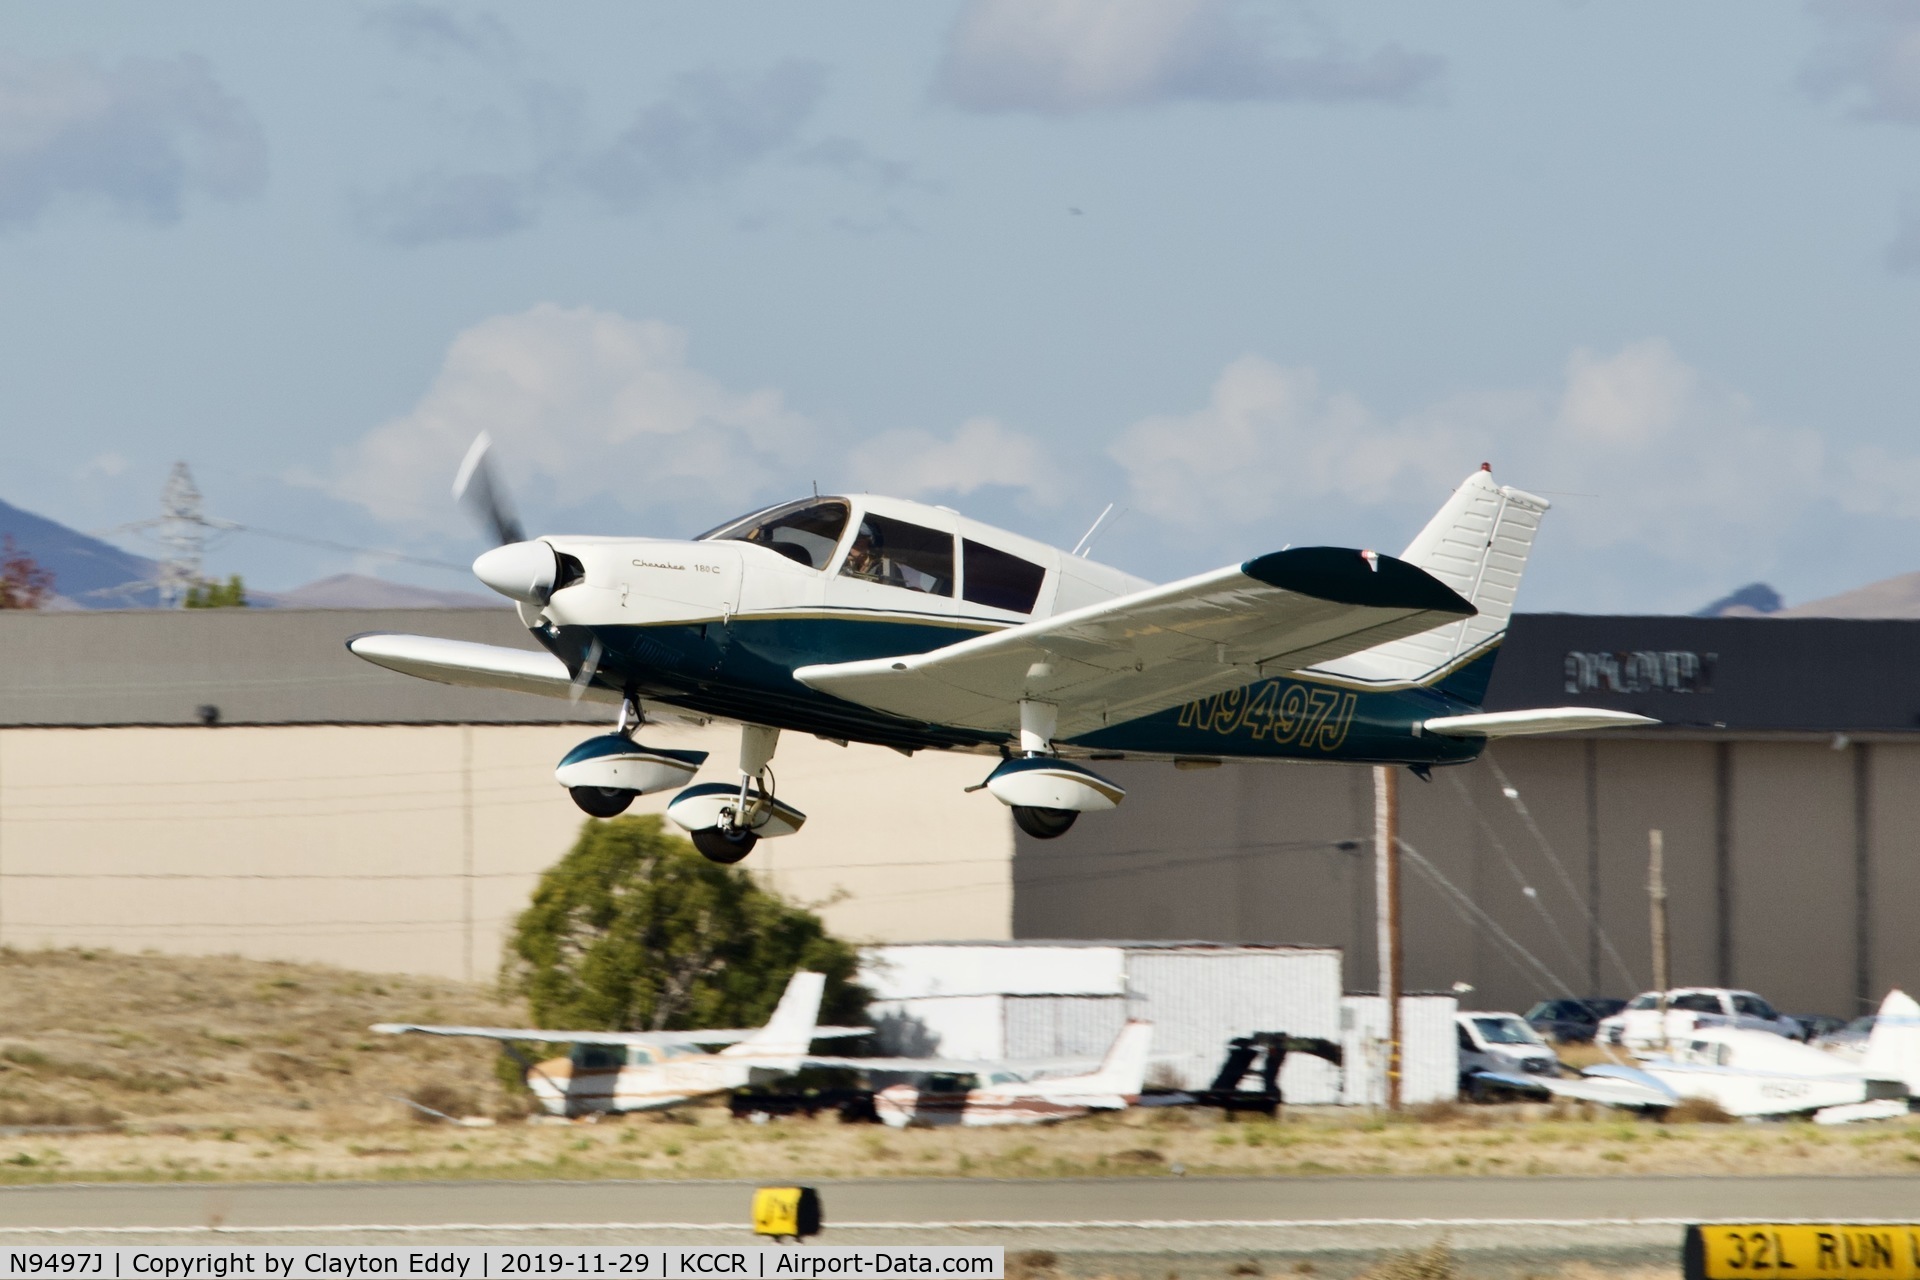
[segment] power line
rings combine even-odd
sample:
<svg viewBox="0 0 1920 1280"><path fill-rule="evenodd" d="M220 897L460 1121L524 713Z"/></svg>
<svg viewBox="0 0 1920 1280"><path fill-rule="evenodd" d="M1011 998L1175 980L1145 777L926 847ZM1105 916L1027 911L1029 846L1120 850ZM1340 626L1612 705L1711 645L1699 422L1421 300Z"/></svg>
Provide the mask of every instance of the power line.
<svg viewBox="0 0 1920 1280"><path fill-rule="evenodd" d="M1550 985L1549 994L1563 994L1570 989L1541 961L1503 929L1487 912L1404 839L1396 839L1397 846L1433 883L1465 909L1493 936L1523 958L1544 976Z"/></svg>
<svg viewBox="0 0 1920 1280"><path fill-rule="evenodd" d="M1512 783L1489 749L1484 756L1499 782L1503 793L1513 806L1531 833L1571 899L1583 909L1590 927L1618 969L1629 990L1633 989L1637 984L1601 923L1596 909L1577 888L1527 807L1519 791Z"/></svg>
<svg viewBox="0 0 1920 1280"><path fill-rule="evenodd" d="M1458 770L1449 770L1447 776L1490 844L1506 866L1525 899L1534 907L1565 954L1568 962L1578 969L1580 961L1564 931L1545 904L1535 888L1530 884L1486 817L1476 805Z"/></svg>

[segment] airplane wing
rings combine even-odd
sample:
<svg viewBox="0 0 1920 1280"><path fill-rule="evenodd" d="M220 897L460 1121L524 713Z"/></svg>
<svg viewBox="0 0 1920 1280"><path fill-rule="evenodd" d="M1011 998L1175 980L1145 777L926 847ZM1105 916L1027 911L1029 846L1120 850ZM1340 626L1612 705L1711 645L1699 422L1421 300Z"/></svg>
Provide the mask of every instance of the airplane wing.
<svg viewBox="0 0 1920 1280"><path fill-rule="evenodd" d="M1562 707L1459 715L1428 719L1421 725L1422 731L1452 737L1486 736L1490 738L1658 724L1656 719L1628 712L1596 708Z"/></svg>
<svg viewBox="0 0 1920 1280"><path fill-rule="evenodd" d="M735 1044L759 1034L765 1028L651 1032L562 1031L544 1029L391 1023L382 1023L371 1026L372 1031L385 1034L414 1033L441 1036L552 1043L577 1043L607 1045L706 1045ZM870 1034L872 1028L819 1026L812 1029L813 1038L828 1039Z"/></svg>
<svg viewBox="0 0 1920 1280"><path fill-rule="evenodd" d="M1505 1072L1480 1071L1473 1074L1473 1078L1520 1090L1545 1092L1552 1096L1593 1102L1627 1108L1664 1108L1673 1106L1678 1100L1678 1095L1650 1077L1638 1080L1612 1076L1585 1075L1572 1079Z"/></svg>
<svg viewBox="0 0 1920 1280"><path fill-rule="evenodd" d="M442 638L392 633L365 633L351 637L346 646L358 657L397 672L446 684L566 697L574 696L573 676L564 663L551 653ZM581 690L579 696L600 701L616 701L619 694L593 686Z"/></svg>
<svg viewBox="0 0 1920 1280"><path fill-rule="evenodd" d="M1345 548L1315 547L1284 550L1201 575L920 654L799 668L794 677L814 689L911 720L1000 732L1013 727L1022 698L1052 703L1058 707L1057 737L1065 739L1277 674L1299 670L1475 614L1474 606L1427 572L1391 556Z"/></svg>
<svg viewBox="0 0 1920 1280"><path fill-rule="evenodd" d="M765 1058L734 1058L729 1060L753 1065L828 1068L922 1074L970 1074L1008 1072L1024 1075L1037 1069L1036 1064L1011 1062L1003 1060L959 1060L955 1059L821 1056L810 1054L796 1056L769 1055ZM1042 1065L1051 1070L1090 1070L1100 1065L1100 1058L1050 1061Z"/></svg>

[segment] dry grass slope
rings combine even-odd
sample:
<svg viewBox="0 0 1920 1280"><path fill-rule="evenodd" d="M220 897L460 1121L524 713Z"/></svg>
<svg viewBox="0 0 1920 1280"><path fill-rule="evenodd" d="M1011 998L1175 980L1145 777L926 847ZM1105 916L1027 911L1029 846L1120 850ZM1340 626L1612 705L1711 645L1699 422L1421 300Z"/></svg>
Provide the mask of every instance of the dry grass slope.
<svg viewBox="0 0 1920 1280"><path fill-rule="evenodd" d="M844 1176L1104 1176L1405 1174L1409 1175L1920 1173L1920 1124L1911 1119L1852 1128L1718 1123L1704 1108L1688 1122L1654 1123L1591 1107L1437 1105L1394 1118L1332 1108L1229 1123L1213 1112L1167 1109L1098 1116L1049 1128L894 1131L824 1119L738 1124L719 1106L574 1125L505 1124L477 1129L422 1122L392 1096L406 1093L445 1111L518 1115L518 1099L495 1079L496 1051L485 1043L369 1035L372 1021L524 1022L526 1013L461 984L229 958L0 950L0 1127L0 1183L129 1179L500 1178L810 1178ZM22 1127L92 1125L101 1131L52 1133Z"/></svg>
<svg viewBox="0 0 1920 1280"><path fill-rule="evenodd" d="M130 1127L285 1124L299 1115L304 1126L366 1123L391 1116L396 1107L387 1096L429 1086L474 1107L496 1109L510 1101L494 1079L495 1052L485 1045L372 1035L366 1029L372 1021L517 1021L526 1015L463 985L401 976L373 975L319 966L213 957L139 956L92 950L0 951L0 1126L124 1123Z"/></svg>

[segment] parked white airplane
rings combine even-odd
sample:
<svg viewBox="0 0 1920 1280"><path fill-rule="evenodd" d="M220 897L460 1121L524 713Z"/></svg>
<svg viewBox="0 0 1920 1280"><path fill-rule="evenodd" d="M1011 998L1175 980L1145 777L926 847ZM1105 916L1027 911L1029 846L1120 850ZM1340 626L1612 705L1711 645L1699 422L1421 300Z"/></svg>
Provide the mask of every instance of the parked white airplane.
<svg viewBox="0 0 1920 1280"><path fill-rule="evenodd" d="M1481 1073L1496 1083L1626 1107L1660 1109L1686 1099L1708 1099L1738 1117L1772 1117L1810 1114L1818 1124L1893 1117L1907 1112L1920 1086L1920 1005L1897 989L1885 997L1864 1054L1856 1058L1813 1047L1770 1032L1730 1026L1701 1026L1677 1035L1665 1052L1644 1048L1638 1067L1604 1065L1590 1068L1577 1080Z"/></svg>
<svg viewBox="0 0 1920 1280"><path fill-rule="evenodd" d="M916 1083L896 1083L875 1094L875 1110L882 1121L892 1127L988 1126L1049 1123L1084 1115L1095 1110L1120 1110L1134 1104L1143 1090L1152 1034L1151 1022L1130 1020L1118 1033L1097 1070L1089 1074L1048 1078L1024 1074L1008 1065L977 1064L975 1071L930 1074Z"/></svg>
<svg viewBox="0 0 1920 1280"><path fill-rule="evenodd" d="M573 1045L570 1055L536 1063L525 1061L529 1086L544 1109L556 1115L665 1109L721 1092L790 1075L807 1062L811 1041L867 1034L870 1027L817 1027L816 1020L825 980L822 974L802 971L794 974L766 1026L756 1029L655 1032L605 1032L410 1024L376 1024L371 1030L388 1034L412 1033L497 1040L511 1048L516 1041ZM715 1054L701 1046L727 1045Z"/></svg>

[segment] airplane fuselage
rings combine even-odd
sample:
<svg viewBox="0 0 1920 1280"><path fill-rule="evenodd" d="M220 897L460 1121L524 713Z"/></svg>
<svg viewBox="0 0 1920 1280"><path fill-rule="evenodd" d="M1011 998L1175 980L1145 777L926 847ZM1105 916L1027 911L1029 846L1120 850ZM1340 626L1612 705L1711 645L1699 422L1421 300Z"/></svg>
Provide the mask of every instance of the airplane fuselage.
<svg viewBox="0 0 1920 1280"><path fill-rule="evenodd" d="M1130 575L937 508L891 499L862 496L822 501L847 504L847 534L806 562L800 549L724 537L690 541L547 537L565 568L540 608L521 609L536 639L575 670L593 663L595 688L700 716L913 750L932 748L998 753L1008 748L1009 734L902 719L808 688L793 673L803 667L916 654L1137 591L1150 585ZM1477 757L1484 740L1418 734L1422 721L1473 710L1494 650L1463 655L1450 679L1429 685L1373 683L1313 671L1253 678L1240 688L1057 741L1060 754L1084 758L1269 759L1447 764ZM958 549L951 580L897 566L882 578L850 573L855 532L874 519L936 535ZM1001 567L1011 561L1032 589L973 589L966 574L975 560Z"/></svg>

